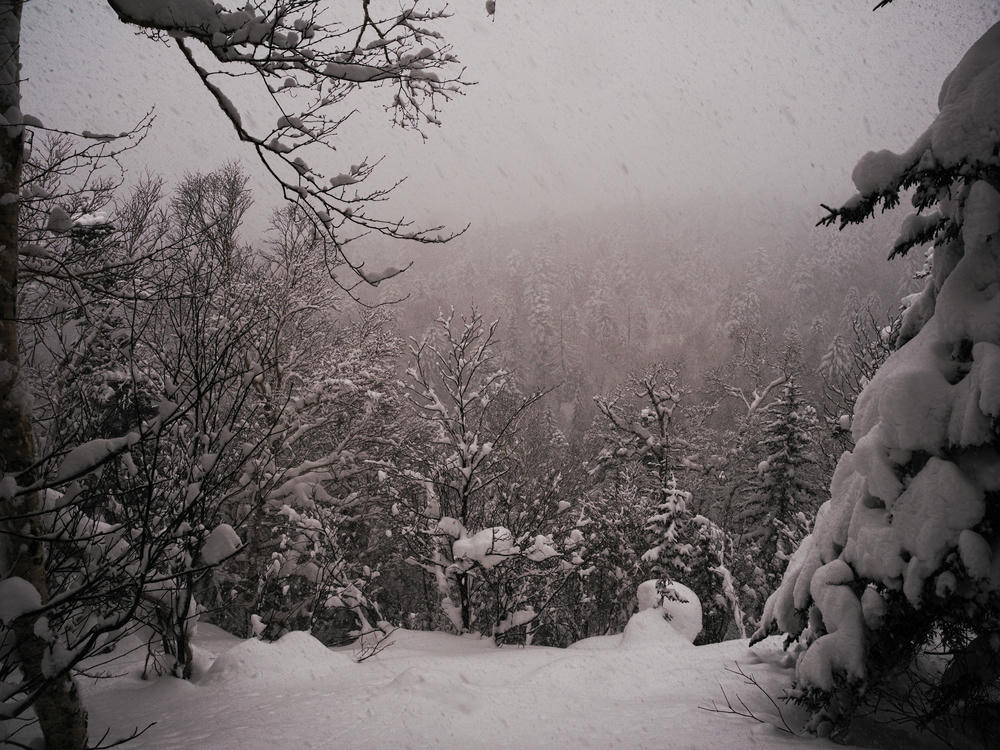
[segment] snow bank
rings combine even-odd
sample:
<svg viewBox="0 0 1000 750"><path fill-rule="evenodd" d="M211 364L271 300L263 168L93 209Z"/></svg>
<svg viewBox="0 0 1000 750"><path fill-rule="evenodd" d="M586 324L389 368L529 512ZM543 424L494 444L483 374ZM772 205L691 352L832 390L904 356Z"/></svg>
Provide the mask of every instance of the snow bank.
<svg viewBox="0 0 1000 750"><path fill-rule="evenodd" d="M595 636L577 641L569 646L569 650L596 651L608 651L649 647L689 648L702 628L702 610L699 598L692 590L680 583L672 582L669 586L676 596L676 600L666 599L661 603L657 586L658 580L654 579L641 583L637 590L639 611L632 616L621 634Z"/></svg>
<svg viewBox="0 0 1000 750"><path fill-rule="evenodd" d="M674 626L674 622L664 619L664 610L657 608L652 608L638 612L632 616L626 626L621 639L620 648L631 649L653 646L659 648L692 648L693 637L688 637L687 633L683 633Z"/></svg>
<svg viewBox="0 0 1000 750"><path fill-rule="evenodd" d="M603 635L593 636L579 640L566 647L570 650L599 651L605 651L617 649L621 647L623 640L623 634L619 634Z"/></svg>
<svg viewBox="0 0 1000 750"><path fill-rule="evenodd" d="M314 680L329 676L354 664L352 658L346 654L332 652L319 641L307 633L300 631L291 631L273 644L251 638L219 655L202 681L208 683L224 682L228 683L252 680L266 680L290 678L297 680Z"/></svg>
<svg viewBox="0 0 1000 750"><path fill-rule="evenodd" d="M780 643L768 641L751 654L743 640L693 648L662 619L662 612L652 609L637 614L628 634L638 647L598 651L577 651L542 647L496 648L491 639L426 632L396 630L392 646L364 662L331 669L318 680L302 679L294 668L285 679L274 680L276 653L301 664L301 660L328 661L331 654L300 633L302 650L285 648L294 638L271 644L242 642L220 657L210 682L194 684L174 679L143 681L134 678L89 681L82 687L96 737L109 728L114 738L155 721L150 730L129 744L137 750L198 747L207 750L247 750L251 748L474 748L481 750L592 748L772 748L834 750L832 743L780 734L775 728L699 709L723 701L721 688L745 701L758 716L770 717L766 695L725 670L736 662L747 667L771 695L781 695ZM782 712L795 728L802 725L802 710L782 704ZM209 643L198 641L211 650L229 645L228 639ZM139 651L131 657L140 669L143 656Z"/></svg>

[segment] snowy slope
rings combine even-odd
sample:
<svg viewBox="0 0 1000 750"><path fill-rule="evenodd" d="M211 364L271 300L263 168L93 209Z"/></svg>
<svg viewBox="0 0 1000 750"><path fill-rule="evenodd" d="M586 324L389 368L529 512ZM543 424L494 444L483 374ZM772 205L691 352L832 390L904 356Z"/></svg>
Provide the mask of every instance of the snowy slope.
<svg viewBox="0 0 1000 750"><path fill-rule="evenodd" d="M789 735L767 724L699 709L723 700L721 688L744 699L763 718L777 721L763 694L726 670L737 662L778 696L784 656L775 640L749 650L744 640L702 647L691 646L652 609L636 616L625 635L590 639L568 650L532 647L496 649L490 641L437 633L396 631L391 648L358 664L349 651L329 651L305 633L293 633L274 644L239 641L210 626L200 625L201 656L207 665L213 652L220 655L192 684L168 677L145 683L133 674L85 686L93 739L109 727L113 736L158 721L129 748L202 748L210 750L269 748L749 748L833 748L832 743ZM781 706L793 727L802 720L795 707Z"/></svg>

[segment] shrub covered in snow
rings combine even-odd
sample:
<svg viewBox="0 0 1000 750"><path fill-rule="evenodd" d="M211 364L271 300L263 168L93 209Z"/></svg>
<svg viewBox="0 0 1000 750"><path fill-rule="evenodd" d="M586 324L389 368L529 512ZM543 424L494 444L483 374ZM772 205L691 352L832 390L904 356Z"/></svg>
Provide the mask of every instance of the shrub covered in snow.
<svg viewBox="0 0 1000 750"><path fill-rule="evenodd" d="M661 578L644 581L637 589L638 608L640 612L650 609L660 610L670 625L692 643L702 630L702 607L701 602L695 592L683 584L673 580Z"/></svg>
<svg viewBox="0 0 1000 750"><path fill-rule="evenodd" d="M725 561L730 545L726 534L719 526L705 516L693 514L689 508L692 497L690 493L680 489L672 474L661 496L661 501L646 523L647 540L652 546L642 554L642 558L651 573L665 579L684 578L704 598L707 629L702 638L707 641L719 640L733 619L739 620L739 606L734 594L726 595L725 582L729 574Z"/></svg>
<svg viewBox="0 0 1000 750"><path fill-rule="evenodd" d="M296 321L296 329L285 331L288 367L264 375L270 393L283 393L271 411L278 424L259 476L252 479L260 489L260 502L246 518L247 548L216 575L215 622L241 635L249 635L252 615L264 625L263 638L274 639L291 630L307 630L334 646L373 630L382 619L371 597L380 576L377 557L385 537L373 531L372 497L377 490L377 475L366 466L380 437L397 426L399 403L389 365L398 350L381 313L365 313L354 320L334 321L322 299L329 291L322 276L315 274L315 237L289 237L301 216L281 213L274 222L286 232L269 250L274 257L289 257L297 284L276 279L278 288L287 290L279 306L315 308L315 318Z"/></svg>
<svg viewBox="0 0 1000 750"><path fill-rule="evenodd" d="M895 206L901 190L912 188L916 213L906 220L892 253L899 254L928 241L934 242L932 271L922 292L909 300L899 335L900 344L858 398L851 427L856 447L840 459L831 484L831 499L819 509L814 531L793 555L781 586L767 601L758 640L775 627L800 642L795 679L798 697L813 710L818 731L844 728L864 699L886 699L890 678L915 664L914 658L928 643L945 656L944 667L907 682L913 689L900 710L923 721L946 717L960 708L983 726L987 715L996 716L996 688L1000 673L1000 273L1000 23L976 42L942 85L937 118L906 153L868 153L853 171L859 193L827 218L844 224L865 221L877 206Z"/></svg>
<svg viewBox="0 0 1000 750"><path fill-rule="evenodd" d="M562 472L536 456L534 462L521 436L527 428L542 426L532 407L544 396L540 390L523 396L512 372L500 367L496 333L499 321L487 324L475 308L468 316L440 315L432 332L411 345L412 365L407 371L406 394L423 432L420 439L411 441L406 455L399 461L382 463L390 531L406 545L406 562L434 581L436 605L456 632L492 633L501 642L512 628L531 625L578 564L572 517L564 512L570 501L561 501Z"/></svg>
<svg viewBox="0 0 1000 750"><path fill-rule="evenodd" d="M641 558L647 548L645 528L646 521L654 510L649 498L640 492L636 484L637 467L623 466L614 477L609 477L601 487L584 497L577 515L574 536L578 543L575 551L584 561L577 574L560 593L553 606L558 609L558 636L546 641L555 645L564 645L595 636L622 632L635 610L637 586L650 575L650 564Z"/></svg>

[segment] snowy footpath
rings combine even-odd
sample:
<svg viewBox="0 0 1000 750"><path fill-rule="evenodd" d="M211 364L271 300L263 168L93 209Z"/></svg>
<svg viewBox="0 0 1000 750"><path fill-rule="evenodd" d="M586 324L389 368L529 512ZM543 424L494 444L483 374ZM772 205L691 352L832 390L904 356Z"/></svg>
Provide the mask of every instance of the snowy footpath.
<svg viewBox="0 0 1000 750"><path fill-rule="evenodd" d="M84 684L93 741L108 729L110 739L157 722L127 747L156 749L355 748L505 748L808 748L823 750L837 746L825 741L792 735L771 725L782 723L765 693L726 670L737 664L777 698L788 675L779 640L771 639L750 649L743 640L695 648L654 609L635 615L624 634L587 639L567 649L532 647L493 647L491 640L398 629L389 648L359 663L350 650L329 650L306 633L290 633L277 642L241 641L209 625L199 625L197 677L190 682L169 678L141 681L141 656L117 665L127 675ZM735 702L741 698L763 722L702 710L715 704L725 708L724 690ZM798 730L804 718L795 707L778 702L787 723ZM864 733L868 747L899 747L871 732Z"/></svg>

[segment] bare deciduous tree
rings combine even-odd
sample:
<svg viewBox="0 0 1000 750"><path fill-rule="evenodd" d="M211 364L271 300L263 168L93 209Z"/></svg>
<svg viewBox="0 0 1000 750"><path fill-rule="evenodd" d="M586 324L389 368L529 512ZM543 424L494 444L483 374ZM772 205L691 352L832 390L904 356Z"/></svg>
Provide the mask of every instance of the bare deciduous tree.
<svg viewBox="0 0 1000 750"><path fill-rule="evenodd" d="M368 232L423 242L443 241L439 228L419 230L403 219L384 219L372 213L369 206L383 201L392 187L365 191L358 186L371 175L376 163L363 159L329 176L305 161L311 147L332 147L331 139L352 110L338 108L359 89L385 84L396 88L389 109L396 125L418 129L437 122L438 103L460 91L460 73L454 73L456 60L433 26L444 11L423 9L418 1L382 18L374 15L369 0L358 2L356 20L330 19L316 0L279 0L249 4L236 11L207 0L152 2L140 0L108 0L122 21L145 29L151 36L171 39L230 122L238 137L252 146L287 197L301 203L328 240L331 260L344 262L365 282L376 283L399 272L396 267L373 273L345 255L345 244ZM5 120L0 128L0 410L0 440L4 456L0 514L3 521L2 577L23 582L43 604L51 598L46 586L44 534L39 519L44 508L29 406L19 356L17 299L20 214L26 128L41 128L41 122L20 112L20 31L23 0L0 1L0 112ZM86 742L86 717L66 669L53 676L42 676L43 642L35 632L39 608L29 605L12 620L24 675L38 685L33 699L49 748L82 748ZM224 87L229 76L256 78L281 115L267 132L251 132ZM57 233L69 232L80 223L65 206L53 207L45 227ZM99 144L117 139L113 136L83 132L79 133Z"/></svg>

